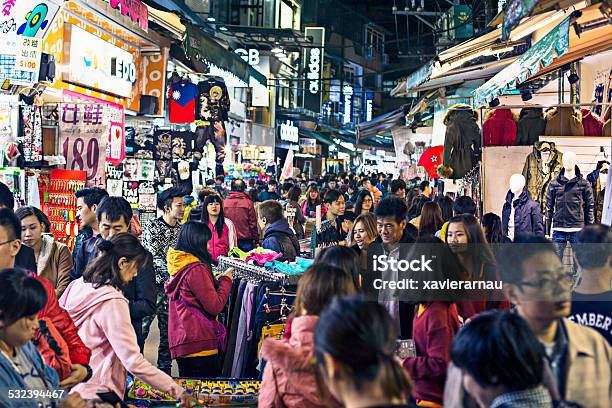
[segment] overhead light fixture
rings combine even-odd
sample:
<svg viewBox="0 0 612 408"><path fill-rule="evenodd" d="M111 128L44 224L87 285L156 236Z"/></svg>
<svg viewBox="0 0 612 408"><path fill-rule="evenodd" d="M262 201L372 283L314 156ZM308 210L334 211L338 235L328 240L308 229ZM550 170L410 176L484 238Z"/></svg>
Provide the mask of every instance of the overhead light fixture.
<svg viewBox="0 0 612 408"><path fill-rule="evenodd" d="M217 20L213 17L209 17L208 16L207 21L211 22L215 22Z"/></svg>
<svg viewBox="0 0 612 408"><path fill-rule="evenodd" d="M276 47L272 49L271 52L277 54L283 53L284 51L283 49L279 47Z"/></svg>
<svg viewBox="0 0 612 408"><path fill-rule="evenodd" d="M218 30L222 31L226 31L228 30L227 27L223 26L218 28L220 29Z"/></svg>
<svg viewBox="0 0 612 408"><path fill-rule="evenodd" d="M521 93L521 100L525 102L531 100L533 97L532 92L529 90L522 90Z"/></svg>
<svg viewBox="0 0 612 408"><path fill-rule="evenodd" d="M494 98L489 104L489 107L494 108L500 105L500 102L498 98Z"/></svg>

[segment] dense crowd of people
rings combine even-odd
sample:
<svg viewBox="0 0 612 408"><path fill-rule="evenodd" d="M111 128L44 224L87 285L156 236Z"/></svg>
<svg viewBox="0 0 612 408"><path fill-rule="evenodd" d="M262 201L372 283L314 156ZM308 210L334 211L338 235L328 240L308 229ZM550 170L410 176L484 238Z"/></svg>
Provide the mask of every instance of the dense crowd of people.
<svg viewBox="0 0 612 408"><path fill-rule="evenodd" d="M127 201L96 187L75 192L81 231L72 252L51 234L47 214L34 207L17 208L8 186L0 186L0 407L13 407L57 403L60 408L92 407L99 391L109 390L124 398L128 373L179 400L184 407L199 404L169 376L175 359L181 377L219 377L228 334L218 317L228 302L235 271L214 272L218 258L237 248L244 252L259 247L281 253L280 261L293 261L302 254L300 239L310 236L313 263L300 278L292 311L283 340L265 339L260 352L265 362L259 400L262 407L516 407L571 406L609 408L612 402L612 227L596 224L584 226L572 248L579 275L568 272L554 244L542 235L507 237L498 214L480 215L472 197L446 194L420 180L403 181L384 174L363 175L343 174L308 179L303 176L282 181L216 180L197 191L197 200L186 200L183 191L173 187L158 194L158 216L140 231L133 228L133 210ZM503 280L503 290L484 290L475 297L447 300L426 298L407 300L373 294L373 276L369 256L377 251L400 260L410 249L425 244L444 259L441 277L460 281ZM153 320L157 319L160 336L156 368L142 354ZM5 390L60 390L68 392L23 400L13 399ZM396 351L398 338L413 340L413 354L401 357Z"/></svg>

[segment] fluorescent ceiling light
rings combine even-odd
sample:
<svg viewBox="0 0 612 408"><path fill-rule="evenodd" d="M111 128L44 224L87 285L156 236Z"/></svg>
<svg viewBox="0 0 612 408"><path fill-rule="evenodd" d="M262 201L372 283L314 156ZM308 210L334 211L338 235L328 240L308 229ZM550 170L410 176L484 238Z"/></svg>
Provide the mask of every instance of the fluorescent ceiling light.
<svg viewBox="0 0 612 408"><path fill-rule="evenodd" d="M276 47L272 49L271 52L276 54L283 53L284 53L284 50L282 48Z"/></svg>
<svg viewBox="0 0 612 408"><path fill-rule="evenodd" d="M208 16L207 21L211 22L215 22L217 20L213 17L209 17Z"/></svg>
<svg viewBox="0 0 612 408"><path fill-rule="evenodd" d="M227 27L225 27L223 26L218 29L221 31L227 31L228 30Z"/></svg>

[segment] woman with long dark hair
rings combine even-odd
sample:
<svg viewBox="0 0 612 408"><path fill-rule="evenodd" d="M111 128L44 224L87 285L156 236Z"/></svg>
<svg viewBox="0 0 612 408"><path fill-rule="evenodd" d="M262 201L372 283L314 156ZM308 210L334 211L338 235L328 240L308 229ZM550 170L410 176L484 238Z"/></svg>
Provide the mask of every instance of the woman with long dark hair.
<svg viewBox="0 0 612 408"><path fill-rule="evenodd" d="M349 298L336 298L326 310L321 313L314 335L314 350L317 374L320 382L336 401L345 407L395 407L399 408L416 407L409 399L413 388L412 382L407 372L399 365L394 356L397 336L394 323L384 307L377 303L356 297Z"/></svg>
<svg viewBox="0 0 612 408"><path fill-rule="evenodd" d="M180 386L169 376L149 363L140 352L134 329L131 323L128 302L122 292L123 287L135 277L139 268L145 265L150 256L136 237L128 233L119 233L106 240L100 240L98 247L100 254L85 271L82 277L72 282L66 290L60 300L60 306L69 313L79 331L79 335L92 352L90 364L94 374L89 381L75 386L73 390L80 393L84 398L95 399L100 390L111 390L122 398L125 394L126 381L128 372L148 384L177 398L184 396L191 400Z"/></svg>
<svg viewBox="0 0 612 408"><path fill-rule="evenodd" d="M318 392L316 385L315 372L311 363L313 355L313 334L320 314L335 296L353 295L356 290L350 271L322 263L315 263L304 274L299 281L294 307L295 312L292 320L289 338L285 342L269 339L264 340L261 350L262 357L268 361L264 371L258 403L260 407L314 408L327 406L324 393Z"/></svg>
<svg viewBox="0 0 612 408"><path fill-rule="evenodd" d="M316 183L312 183L308 189L306 199L302 202L301 206L302 212L306 217L313 218L316 216L316 207L320 204L322 208L321 213L322 220L324 218L326 210L319 190Z"/></svg>
<svg viewBox="0 0 612 408"><path fill-rule="evenodd" d="M232 287L233 269L228 269L217 280L212 273L212 257L207 248L213 234L205 223L194 221L188 221L181 228L176 247L168 250L168 271L171 276L164 287L169 300L168 311L168 338L171 357L177 360L180 377L216 377L220 375L220 355L225 349L226 329L216 318L226 305Z"/></svg>
<svg viewBox="0 0 612 408"><path fill-rule="evenodd" d="M295 215L292 227L298 239L303 239L305 235L304 226L306 222L306 219L299 204L299 200L302 193L300 186L295 185L289 190L288 194L287 199L284 205L285 207L285 211L289 208L295 209Z"/></svg>
<svg viewBox="0 0 612 408"><path fill-rule="evenodd" d="M444 222L442 216L440 207L437 203L430 201L423 203L419 225L419 236L431 235L432 237L439 230L440 230Z"/></svg>
<svg viewBox="0 0 612 408"><path fill-rule="evenodd" d="M441 212L442 218L444 222L448 222L453 216L453 210L454 200L449 196L446 195L440 199L439 203L438 203L441 209Z"/></svg>
<svg viewBox="0 0 612 408"><path fill-rule="evenodd" d="M478 221L472 214L461 214L450 219L446 235L446 242L454 254L458 257L464 273L464 281L488 281L493 282L499 280L496 271L496 261L492 250L487 242L482 229ZM502 308L509 308L508 303L504 301L500 291L487 291L478 296L474 295L470 296L473 300L457 302L460 316L466 319L487 309Z"/></svg>
<svg viewBox="0 0 612 408"><path fill-rule="evenodd" d="M481 220L482 227L484 228L484 232L486 239L489 244L494 244L507 243L511 242L510 239L503 234L502 223L501 218L497 215L493 213L485 213Z"/></svg>
<svg viewBox="0 0 612 408"><path fill-rule="evenodd" d="M374 200L370 191L363 189L358 193L357 197L354 210L355 215L358 216L364 213L373 213L374 209Z"/></svg>
<svg viewBox="0 0 612 408"><path fill-rule="evenodd" d="M223 201L219 195L215 194L211 194L206 196L203 202L202 220L208 227L212 234L208 244L208 250L214 262L216 262L219 256L226 256L232 248L237 247L237 237L235 227L231 220L224 217L223 206Z"/></svg>

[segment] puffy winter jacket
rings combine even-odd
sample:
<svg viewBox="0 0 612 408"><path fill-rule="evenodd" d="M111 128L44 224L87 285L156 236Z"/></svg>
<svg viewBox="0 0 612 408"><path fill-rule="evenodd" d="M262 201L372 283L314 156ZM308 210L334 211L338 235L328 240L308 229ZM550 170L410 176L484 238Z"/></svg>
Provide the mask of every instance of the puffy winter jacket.
<svg viewBox="0 0 612 408"><path fill-rule="evenodd" d="M551 229L551 221L552 227L571 228L581 228L586 224L594 224L594 200L592 188L588 182L582 176L578 167L576 166L574 179L568 180L565 176L565 169L562 169L558 177L550 183L547 196L546 225L546 230L548 234Z"/></svg>
<svg viewBox="0 0 612 408"><path fill-rule="evenodd" d="M258 406L264 408L319 407L328 406L322 400L317 389L315 374L311 361L313 354L313 337L318 317L314 316L300 316L292 320L290 338L286 343L273 339L264 340L261 352L262 357L268 361L264 371L258 402Z"/></svg>
<svg viewBox="0 0 612 408"><path fill-rule="evenodd" d="M286 219L282 218L269 226L266 230L263 238L262 247L283 254L280 260L283 261L289 260L293 262L300 253L300 244L294 232L290 228Z"/></svg>
<svg viewBox="0 0 612 408"><path fill-rule="evenodd" d="M483 125L483 136L484 146L512 146L516 145L517 132L517 128L511 109L497 109L492 111Z"/></svg>
<svg viewBox="0 0 612 408"><path fill-rule="evenodd" d="M557 177L562 167L562 153L556 149L555 144L551 142L535 142L533 152L528 155L526 159L522 174L526 179L526 188L531 198L539 203L543 212L546 207L546 202L548 187L551 180ZM547 172L543 172L542 151L549 151L550 153L546 164Z"/></svg>
<svg viewBox="0 0 612 408"><path fill-rule="evenodd" d="M547 123L545 131L545 136L584 136L584 128L582 122L582 117L580 111L575 110L571 107L560 107L554 109L547 114Z"/></svg>
<svg viewBox="0 0 612 408"><path fill-rule="evenodd" d="M532 145L539 140L539 136L544 135L546 127L546 121L544 118L542 108L523 108L520 113L517 125L517 145Z"/></svg>
<svg viewBox="0 0 612 408"><path fill-rule="evenodd" d="M458 104L449 108L445 116L444 121L446 128L443 159L443 165L452 169L452 173L449 178L454 179L459 179L463 177L477 164L480 159L481 149L481 137L480 130L476 122L477 118L477 114L467 105Z"/></svg>
<svg viewBox="0 0 612 408"><path fill-rule="evenodd" d="M234 225L229 219L225 218L222 232L220 237L217 231L211 221L208 221L208 226L212 233L212 237L208 244L208 249L214 261L217 261L219 256L226 256L232 248L236 247L237 245L236 233Z"/></svg>
<svg viewBox="0 0 612 408"><path fill-rule="evenodd" d="M513 202L514 194L510 191L508 191L503 207L502 214L502 226L504 235L508 237L508 228L511 211L511 206L514 205L514 236L523 235L544 235L543 217L538 203L530 199L526 191L522 191L517 200Z"/></svg>
<svg viewBox="0 0 612 408"><path fill-rule="evenodd" d="M248 240L259 241L259 233L257 225L257 217L253 202L250 197L246 192L230 191L224 202L224 216L232 221L236 229L236 234L237 240Z"/></svg>
<svg viewBox="0 0 612 408"><path fill-rule="evenodd" d="M210 351L223 350L226 332L222 324L216 320L217 315L222 311L226 304L232 287L232 281L227 277L220 277L218 281L213 278L210 267L191 254L170 248L168 252L168 269L170 276L164 287L169 300L168 313L168 337L170 353L173 359L183 356L204 351Z"/></svg>

